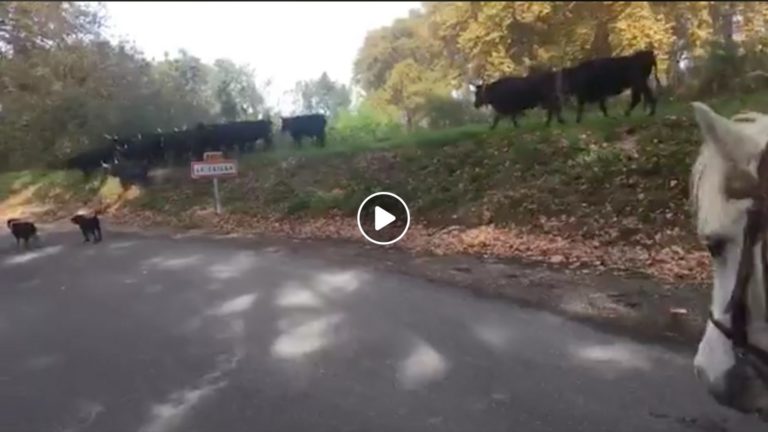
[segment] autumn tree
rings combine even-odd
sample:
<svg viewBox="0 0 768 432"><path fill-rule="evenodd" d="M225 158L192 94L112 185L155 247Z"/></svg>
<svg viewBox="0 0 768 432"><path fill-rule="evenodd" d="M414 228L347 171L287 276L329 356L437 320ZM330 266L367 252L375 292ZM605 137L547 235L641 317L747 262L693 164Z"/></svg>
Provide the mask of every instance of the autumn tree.
<svg viewBox="0 0 768 432"><path fill-rule="evenodd" d="M767 41L763 30L768 21L768 5L763 2L432 2L423 2L423 12L412 12L409 17L396 20L391 25L369 33L355 63L355 75L362 88L369 93L383 88L396 65L405 60L411 60L423 68L441 71L456 88L476 79L490 80L506 75L523 75L534 69L565 67L590 58L628 54L641 49L654 49L661 74L671 83L679 82L679 62L684 57L694 58L700 64L720 46L734 53L768 51Z"/></svg>
<svg viewBox="0 0 768 432"><path fill-rule="evenodd" d="M294 91L296 99L296 104L300 111L306 113L322 113L331 118L334 118L340 110L347 108L351 102L351 93L349 88L345 85L331 80L327 73L323 72L320 77L314 80L301 81L296 84Z"/></svg>
<svg viewBox="0 0 768 432"><path fill-rule="evenodd" d="M73 152L104 143L104 134L126 134L189 127L198 122L212 122L235 118L249 118L264 105L250 70L223 60L211 65L184 51L156 62L149 62L132 44L124 42L115 43L105 40L100 32L103 18L97 4L61 2L57 3L5 2L0 5L0 136L1 168L56 162Z"/></svg>
<svg viewBox="0 0 768 432"><path fill-rule="evenodd" d="M211 84L218 107L218 116L225 121L234 121L248 119L255 119L263 114L264 98L257 87L253 71L245 65L237 65L229 59L218 59L214 62L211 80Z"/></svg>
<svg viewBox="0 0 768 432"><path fill-rule="evenodd" d="M353 74L355 82L366 92L371 92L383 87L387 80L389 75L398 63L406 60L410 60L423 67L433 69L444 69L446 60L440 43L430 35L429 23L426 15L418 11L411 11L408 17L396 20L392 25L375 30L368 33L354 63Z"/></svg>
<svg viewBox="0 0 768 432"><path fill-rule="evenodd" d="M427 108L433 97L437 95L447 96L450 92L450 87L440 74L429 70L411 60L406 60L395 65L387 81L381 90L381 94L384 100L389 104L399 108L402 112L406 126L410 129L428 117Z"/></svg>
<svg viewBox="0 0 768 432"><path fill-rule="evenodd" d="M99 36L104 22L104 16L102 8L96 4L86 4L68 1L60 2L31 2L10 1L0 3L0 54L4 57L18 56L27 54L36 49L52 49L76 42L91 40Z"/></svg>

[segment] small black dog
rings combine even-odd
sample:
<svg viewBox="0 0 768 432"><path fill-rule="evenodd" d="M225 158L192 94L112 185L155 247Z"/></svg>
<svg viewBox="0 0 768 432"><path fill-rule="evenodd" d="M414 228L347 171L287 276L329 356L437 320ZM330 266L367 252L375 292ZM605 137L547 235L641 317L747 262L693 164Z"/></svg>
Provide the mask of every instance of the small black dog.
<svg viewBox="0 0 768 432"><path fill-rule="evenodd" d="M18 218L12 218L7 220L7 226L16 239L17 247L19 247L22 239L23 239L25 248L28 248L29 240L32 238L39 240L37 233L37 229L34 223L22 220Z"/></svg>
<svg viewBox="0 0 768 432"><path fill-rule="evenodd" d="M80 214L73 216L70 220L73 224L78 225L84 237L84 242L89 242L92 236L95 244L102 240L102 235L100 226L100 222L98 218L98 213L95 213L91 216Z"/></svg>

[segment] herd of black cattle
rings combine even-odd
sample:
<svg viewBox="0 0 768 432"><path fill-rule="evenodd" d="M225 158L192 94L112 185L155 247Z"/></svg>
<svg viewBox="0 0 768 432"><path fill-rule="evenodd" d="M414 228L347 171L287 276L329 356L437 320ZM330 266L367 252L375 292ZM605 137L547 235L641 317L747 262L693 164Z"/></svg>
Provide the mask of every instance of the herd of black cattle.
<svg viewBox="0 0 768 432"><path fill-rule="evenodd" d="M200 123L194 128L164 132L138 133L132 136L106 136L107 142L94 148L84 150L64 160L64 168L81 171L86 177L101 169L107 169L109 174L131 183L147 182L149 169L154 166L170 164L178 165L194 160L202 160L203 153L210 151L222 151L230 156L235 149L241 154L255 151L255 145L261 142L264 148L268 149L272 146L273 132L273 122L266 120L231 122L220 124L206 124ZM289 134L297 145L301 145L303 138L313 138L319 147L325 144L326 117L320 113L299 116L281 118L281 132Z"/></svg>
<svg viewBox="0 0 768 432"><path fill-rule="evenodd" d="M577 104L577 122L581 121L585 104L597 102L604 116L608 117L606 102L608 97L619 95L627 89L631 89L631 101L625 113L626 117L641 101L650 108L649 114L654 115L656 107L656 99L648 83L652 70L657 84L660 85L657 73L656 57L652 50L642 50L626 56L606 57L584 61L574 66L555 71L535 71L524 77L504 77L490 83L474 85L475 100L474 104L476 108L489 104L496 112L491 129L495 128L502 117L509 117L517 127L517 117L523 114L525 110L541 106L547 113L546 125L549 125L554 115L561 124L565 122L561 114L564 98L575 97Z"/></svg>
<svg viewBox="0 0 768 432"><path fill-rule="evenodd" d="M564 98L575 97L577 102L577 122L581 121L585 104L597 103L605 116L608 116L606 101L608 97L619 95L627 89L631 89L631 102L624 114L628 116L641 101L650 108L650 116L655 113L656 99L648 83L652 70L658 84L656 58L653 50L643 50L630 55L592 59L557 71L535 71L523 77L504 77L487 84L474 84L475 109L489 104L496 113L490 129L494 129L502 117L509 117L517 127L517 118L530 108L540 107L547 111L546 125L550 124L554 115L560 123L564 123L561 112ZM107 169L110 174L130 183L141 183L148 179L147 173L151 166L186 163L191 160L201 160L205 151L222 151L229 154L236 148L240 154L254 151L256 144L261 140L265 149L272 147L272 123L269 119L205 125L201 123L194 128L167 132L141 133L134 136L107 136L108 143L81 152L65 160L65 168L80 170L87 176L100 169ZM290 134L296 144L300 145L303 137L314 138L321 147L325 141L326 117L320 113L299 116L281 118L281 132Z"/></svg>

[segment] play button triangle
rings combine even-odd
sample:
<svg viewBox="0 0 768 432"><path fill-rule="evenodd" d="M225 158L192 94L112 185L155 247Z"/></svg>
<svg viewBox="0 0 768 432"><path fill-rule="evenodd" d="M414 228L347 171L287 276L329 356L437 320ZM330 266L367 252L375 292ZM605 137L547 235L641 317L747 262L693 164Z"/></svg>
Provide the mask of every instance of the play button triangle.
<svg viewBox="0 0 768 432"><path fill-rule="evenodd" d="M378 206L376 206L374 210L374 230L378 231L395 221L396 217L390 213Z"/></svg>

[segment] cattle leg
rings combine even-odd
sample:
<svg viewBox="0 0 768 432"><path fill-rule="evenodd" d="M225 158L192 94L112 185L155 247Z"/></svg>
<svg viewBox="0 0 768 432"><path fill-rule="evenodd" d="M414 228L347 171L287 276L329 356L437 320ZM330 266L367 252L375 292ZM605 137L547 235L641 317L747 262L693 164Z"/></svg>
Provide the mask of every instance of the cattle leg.
<svg viewBox="0 0 768 432"><path fill-rule="evenodd" d="M638 89L633 87L631 90L631 100L630 104L625 112L625 117L628 117L637 105L640 103L641 99L641 91Z"/></svg>
<svg viewBox="0 0 768 432"><path fill-rule="evenodd" d="M657 101L651 90L647 84L647 83L641 87L641 91L644 99L644 104L650 105L650 110L648 115L652 117L655 113Z"/></svg>
<svg viewBox="0 0 768 432"><path fill-rule="evenodd" d="M500 120L501 116L497 113L494 117L490 130L494 130L498 124Z"/></svg>
<svg viewBox="0 0 768 432"><path fill-rule="evenodd" d="M553 114L557 117L558 122L561 124L566 124L562 116L562 109L560 105L556 102L555 102L546 107L547 111L547 117L546 126L550 125Z"/></svg>
<svg viewBox="0 0 768 432"><path fill-rule="evenodd" d="M557 119L560 124L564 124L566 123L562 116L562 108L559 106L558 106L555 111Z"/></svg>
<svg viewBox="0 0 768 432"><path fill-rule="evenodd" d="M517 115L515 114L513 114L510 116L512 121L515 128L518 128L519 126L519 125L516 119Z"/></svg>
<svg viewBox="0 0 768 432"><path fill-rule="evenodd" d="M292 135L292 138L296 147L299 148L301 148L301 141L302 137L299 135Z"/></svg>
<svg viewBox="0 0 768 432"><path fill-rule="evenodd" d="M577 103L577 117L576 122L579 123L581 122L583 114L585 102L582 98L578 98Z"/></svg>
<svg viewBox="0 0 768 432"><path fill-rule="evenodd" d="M599 100L599 106L601 110L606 118L610 117L608 114L607 108L605 104L607 99L603 98Z"/></svg>
<svg viewBox="0 0 768 432"><path fill-rule="evenodd" d="M318 135L318 143L320 147L324 147L325 145L325 134L326 133L322 132Z"/></svg>

